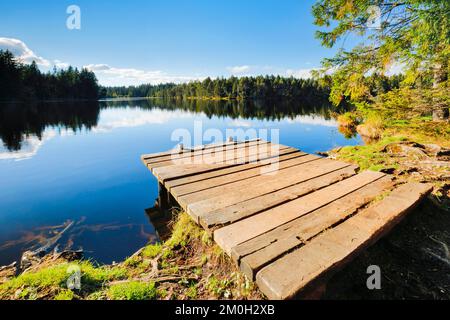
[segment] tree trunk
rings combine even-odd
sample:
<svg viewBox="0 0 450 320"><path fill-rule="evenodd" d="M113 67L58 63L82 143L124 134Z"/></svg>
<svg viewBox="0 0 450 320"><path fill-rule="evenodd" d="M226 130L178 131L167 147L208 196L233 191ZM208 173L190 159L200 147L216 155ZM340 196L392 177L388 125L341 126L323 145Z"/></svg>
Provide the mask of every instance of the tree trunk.
<svg viewBox="0 0 450 320"><path fill-rule="evenodd" d="M432 113L432 117L433 121L443 121L448 120L449 116L449 109L448 105L444 105L444 106L434 99L433 100ZM436 63L433 69L433 89L438 89L441 83L445 81L446 75L446 64Z"/></svg>

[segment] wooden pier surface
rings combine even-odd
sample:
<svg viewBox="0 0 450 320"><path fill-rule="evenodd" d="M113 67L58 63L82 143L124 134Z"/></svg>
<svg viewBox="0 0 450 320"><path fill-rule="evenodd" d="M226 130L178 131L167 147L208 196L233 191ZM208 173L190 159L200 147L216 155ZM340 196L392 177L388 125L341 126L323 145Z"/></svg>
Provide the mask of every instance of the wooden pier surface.
<svg viewBox="0 0 450 320"><path fill-rule="evenodd" d="M282 299L293 298L326 280L330 275L387 232L431 191L431 185L412 183L396 186L391 176L379 172L367 171L357 173L357 166L305 153L297 149L260 140L250 140L242 142L230 142L205 145L193 149L175 150L154 154L143 155L141 159L159 181L163 196L172 198L200 225L211 233L215 241L237 264L243 273L255 281L263 293L270 299Z"/></svg>

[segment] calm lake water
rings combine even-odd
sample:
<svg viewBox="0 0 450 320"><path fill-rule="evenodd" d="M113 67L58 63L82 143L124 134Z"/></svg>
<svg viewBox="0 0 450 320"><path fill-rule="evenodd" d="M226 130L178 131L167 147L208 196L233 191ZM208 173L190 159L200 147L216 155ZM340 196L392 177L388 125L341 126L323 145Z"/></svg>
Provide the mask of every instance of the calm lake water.
<svg viewBox="0 0 450 320"><path fill-rule="evenodd" d="M115 101L89 103L48 103L37 105L14 104L10 105L0 105L0 216L0 266L18 260L23 250L34 249L57 240L59 248L83 249L86 256L102 263L122 260L147 243L157 241L154 229L143 210L152 206L157 196L157 182L140 161L140 154L164 151L172 148L178 143L171 140L172 131L183 128L192 132L196 121L202 121L203 130L215 127L225 134L226 129L279 129L280 143L299 148L307 152L325 151L338 146L361 144L360 137L345 138L338 130L336 122L330 118L328 108L302 106L294 103L270 102L233 103L229 102L188 102L180 103L151 100ZM59 239L58 234L67 227Z"/></svg>

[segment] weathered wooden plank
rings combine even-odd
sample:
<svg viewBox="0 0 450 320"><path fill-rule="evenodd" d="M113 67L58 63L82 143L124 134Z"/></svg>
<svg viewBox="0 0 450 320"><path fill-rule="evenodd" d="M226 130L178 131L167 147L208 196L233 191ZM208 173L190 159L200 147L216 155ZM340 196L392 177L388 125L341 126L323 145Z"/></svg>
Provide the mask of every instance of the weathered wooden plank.
<svg viewBox="0 0 450 320"><path fill-rule="evenodd" d="M145 154L141 155L141 159L143 162L145 164L152 159L157 159L163 157L170 156L175 153L177 153L184 154L182 153L190 154L198 150L206 150L223 146L239 144L247 144L253 141L262 140L258 138L256 139L252 139L238 142L232 141L221 142L203 145L200 146L196 146L192 148L186 148L180 151L176 149L172 149L167 151L149 154Z"/></svg>
<svg viewBox="0 0 450 320"><path fill-rule="evenodd" d="M367 208L335 227L326 231L312 240L302 247L288 254L262 269L256 276L256 283L264 294L271 299L281 299L292 298L308 285L340 268L369 245L377 240L394 226L407 212L422 200L424 196L431 191L432 186L428 184L408 183L397 188L388 196L379 202Z"/></svg>
<svg viewBox="0 0 450 320"><path fill-rule="evenodd" d="M152 170L161 167L165 167L169 165L198 164L196 165L211 164L243 164L256 161L262 158L273 154L278 156L280 152L286 151L289 152L295 152L297 149L289 147L280 146L278 150L271 152L268 144L265 145L251 146L244 149L244 148L215 153L214 155L199 156L161 163L157 163L148 167Z"/></svg>
<svg viewBox="0 0 450 320"><path fill-rule="evenodd" d="M349 166L326 174L294 185L286 188L245 201L223 208L214 211L199 217L200 223L204 228L209 229L214 227L218 227L238 221L262 211L267 210L281 204L298 198L309 193L337 182L354 175L358 166Z"/></svg>
<svg viewBox="0 0 450 320"><path fill-rule="evenodd" d="M270 148L257 148L249 147L242 152L239 152L235 155L231 154L231 157L222 162L219 158L219 162L207 163L179 164L160 167L152 169L153 174L161 181L165 182L169 180L190 176L196 174L206 173L210 171L241 165L248 163L257 163L262 160L278 155L280 151L276 145L274 149ZM296 152L297 149L289 147L280 146L281 150ZM213 158L208 160L214 160Z"/></svg>
<svg viewBox="0 0 450 320"><path fill-rule="evenodd" d="M270 193L328 173L349 166L349 164L322 158L305 163L292 167L280 170L275 175L263 175L247 179L245 182L232 183L180 197L177 199L180 205L187 207L187 213L196 219L218 209L222 208Z"/></svg>
<svg viewBox="0 0 450 320"><path fill-rule="evenodd" d="M145 163L149 169L171 165L180 164L212 163L220 161L224 161L227 159L231 159L238 155L243 155L249 149L253 151L274 146L279 146L280 149L288 148L287 146L272 144L269 142L261 140L256 140L248 143L232 144L204 150L197 150L190 153L175 153L160 160L158 159L151 162L147 161Z"/></svg>
<svg viewBox="0 0 450 320"><path fill-rule="evenodd" d="M333 226L347 218L359 209L393 186L392 177L386 176L365 186L321 208L259 236L232 248L232 256L234 260L239 262L240 268L250 279L254 279L256 272L276 259L294 248L303 244L321 232Z"/></svg>
<svg viewBox="0 0 450 320"><path fill-rule="evenodd" d="M287 168L297 165L315 160L320 159L320 157L312 155L308 155L304 154L304 156L296 158L281 162L276 166L269 164L263 167L259 167L251 169L217 177L172 188L171 191L174 196L178 197L203 190L213 188L230 183L244 180L253 177L259 176L263 173L268 173L270 172Z"/></svg>
<svg viewBox="0 0 450 320"><path fill-rule="evenodd" d="M232 224L214 231L214 238L217 243L227 254L231 255L231 249L239 244L271 230L281 225L307 214L340 198L384 176L384 174L379 172L366 171L327 187L306 195L298 199L289 202Z"/></svg>
<svg viewBox="0 0 450 320"><path fill-rule="evenodd" d="M279 155L274 156L270 156L262 159L256 163L252 163L244 164L240 166L236 166L201 174L190 176L183 178L171 180L166 182L165 185L168 190L170 190L174 187L183 185L212 178L229 174L237 172L242 172L249 169L257 168L262 166L266 166L277 161L281 162L287 160L299 157L306 155L307 154L298 150L293 151L291 150L280 150Z"/></svg>

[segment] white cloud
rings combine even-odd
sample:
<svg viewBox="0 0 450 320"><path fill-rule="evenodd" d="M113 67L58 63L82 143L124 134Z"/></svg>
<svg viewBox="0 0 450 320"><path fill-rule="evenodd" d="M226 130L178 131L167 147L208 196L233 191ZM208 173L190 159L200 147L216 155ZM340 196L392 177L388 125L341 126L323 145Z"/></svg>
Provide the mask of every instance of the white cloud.
<svg viewBox="0 0 450 320"><path fill-rule="evenodd" d="M388 70L386 71L386 75L389 76L396 75L404 73L406 68L406 64L405 63L395 62L393 64L389 66Z"/></svg>
<svg viewBox="0 0 450 320"><path fill-rule="evenodd" d="M336 120L332 119L327 120L324 118L320 116L303 115L299 115L294 118L285 120L289 123L297 123L309 125L317 125L329 127L337 127L338 125Z"/></svg>
<svg viewBox="0 0 450 320"><path fill-rule="evenodd" d="M119 68L110 66L106 64L90 64L83 67L96 73L100 83L103 85L108 85L112 86L117 85L135 85L145 83L156 84L173 82L174 83L181 83L199 79L199 77L179 76L170 75L162 71L156 70L157 71L152 71L130 68Z"/></svg>
<svg viewBox="0 0 450 320"><path fill-rule="evenodd" d="M53 63L55 67L62 69L68 68L70 65L69 63L60 61L61 60L54 60Z"/></svg>
<svg viewBox="0 0 450 320"><path fill-rule="evenodd" d="M231 121L229 124L230 127L250 127L252 126L251 122L243 120L244 119L238 119Z"/></svg>
<svg viewBox="0 0 450 320"><path fill-rule="evenodd" d="M243 65L241 66L237 66L227 67L227 70L232 74L241 74L246 73L250 71L251 67L247 65Z"/></svg>
<svg viewBox="0 0 450 320"><path fill-rule="evenodd" d="M310 68L308 69L299 69L295 70L291 69L286 70L286 75L295 77L296 78L301 78L305 79L307 78L311 78L312 76L311 72L316 69Z"/></svg>
<svg viewBox="0 0 450 320"><path fill-rule="evenodd" d="M17 39L0 37L0 49L7 50L11 51L16 58L20 59L24 63L30 64L34 60L38 65L47 67L50 66L50 62L42 57L38 56L30 49L28 47L23 41Z"/></svg>
<svg viewBox="0 0 450 320"><path fill-rule="evenodd" d="M31 136L23 135L23 139L22 141L20 150L14 151L10 151L0 144L0 160L13 160L17 161L29 159L36 155L38 151L43 145L46 141L51 139L55 137L58 133L53 129L49 129L45 131L40 139L36 136Z"/></svg>
<svg viewBox="0 0 450 320"><path fill-rule="evenodd" d="M128 109L124 110L118 109L104 109L101 113L99 122L97 126L91 129L92 132L109 132L115 129L136 127L145 125L156 124L164 124L174 119L187 118L194 118L197 114L187 111L171 111L159 109L146 110L138 109Z"/></svg>
<svg viewBox="0 0 450 320"><path fill-rule="evenodd" d="M271 74L283 76L292 76L298 78L311 78L312 76L311 72L317 68L290 69L285 69L277 67L266 65L262 66L252 65L253 66L245 65L241 66L237 66L227 67L228 72L233 75L242 76L254 76L267 74Z"/></svg>

